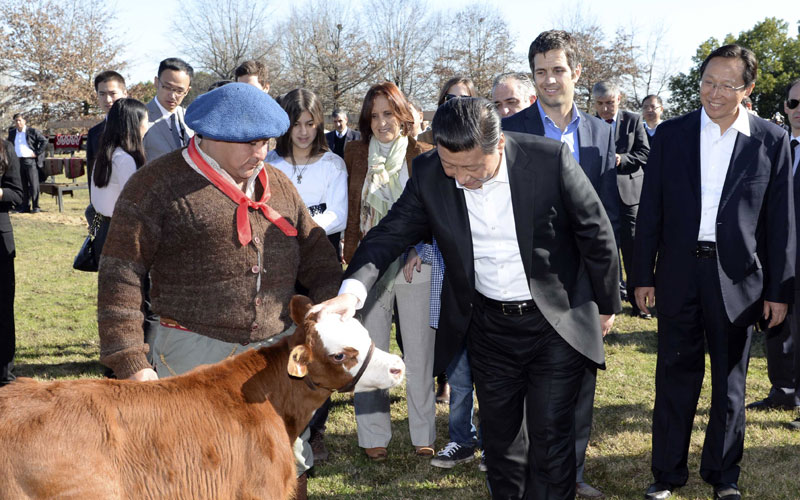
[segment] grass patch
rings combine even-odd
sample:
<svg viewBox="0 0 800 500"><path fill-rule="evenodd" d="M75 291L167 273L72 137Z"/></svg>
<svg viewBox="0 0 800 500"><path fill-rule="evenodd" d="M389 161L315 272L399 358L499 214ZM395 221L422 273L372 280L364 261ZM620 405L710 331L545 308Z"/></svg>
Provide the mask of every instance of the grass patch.
<svg viewBox="0 0 800 500"><path fill-rule="evenodd" d="M17 247L16 274L17 374L42 379L57 379L102 376L103 368L98 362L99 347L96 322L96 274L74 271L70 265L86 233L83 211L88 201L88 192L78 190L73 198L65 196L65 211L60 215L54 198L42 196L43 214L12 215ZM598 374L594 427L587 456L586 479L614 499L640 499L651 479L650 470L651 422L656 354L656 322L620 315L612 333L606 339L608 369ZM430 467L427 460L416 457L409 438L404 386L392 390L393 439L389 446L389 459L381 463L370 462L357 445L352 396L335 394L326 439L332 459L316 468L316 476L309 482L310 498L338 500L361 499L419 500L448 499L464 500L488 498L485 481L475 462L447 471ZM740 486L747 497L774 500L796 500L800 495L797 473L800 468L800 435L781 426L796 417L791 411L749 412ZM711 489L697 475L710 402L710 373L707 369L689 454L690 482L672 498L680 500L712 498ZM747 390L749 401L765 396L769 388L761 333L754 338ZM437 450L447 442L447 409L437 406Z"/></svg>

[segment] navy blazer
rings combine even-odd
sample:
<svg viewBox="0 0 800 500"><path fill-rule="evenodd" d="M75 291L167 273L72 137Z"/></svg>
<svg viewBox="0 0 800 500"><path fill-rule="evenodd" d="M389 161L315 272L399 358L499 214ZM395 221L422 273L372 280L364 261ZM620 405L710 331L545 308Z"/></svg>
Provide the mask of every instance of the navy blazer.
<svg viewBox="0 0 800 500"><path fill-rule="evenodd" d="M336 130L328 132L325 135L329 150L334 153L343 158L344 150L347 142L355 141L361 139L361 133L348 127L345 137L345 141L342 143L342 147L338 149L336 147Z"/></svg>
<svg viewBox="0 0 800 500"><path fill-rule="evenodd" d="M792 303L796 243L789 138L784 129L749 113L750 137L738 133L723 187L716 220L717 258L722 294L728 319L738 326L748 326L757 321L762 311L762 300L783 303ZM658 313L672 316L678 313L688 289L699 230L701 210L700 171L700 109L659 125L657 134L652 138L637 221L634 257L634 284L638 287L656 287Z"/></svg>
<svg viewBox="0 0 800 500"><path fill-rule="evenodd" d="M508 132L505 150L516 232L525 273L532 297L548 322L572 347L597 364L604 364L604 351L598 313L613 314L621 310L618 280L618 257L612 229L598 196L565 144L532 135ZM403 192L386 217L367 233L350 261L344 277L357 279L369 290L388 266L410 246L431 236L436 238L446 266L442 291L440 322L436 337L434 375L444 370L463 343L470 321L476 295L472 237L464 192L443 171L437 149L415 157L410 179Z"/></svg>
<svg viewBox="0 0 800 500"><path fill-rule="evenodd" d="M99 147L99 142L106 123L105 118L101 122L92 127L88 130L86 147L87 167L89 174L91 174Z"/></svg>
<svg viewBox="0 0 800 500"><path fill-rule="evenodd" d="M617 185L615 159L616 150L611 126L602 120L578 110L580 117L578 129L578 134L580 165L600 198L614 229L616 235L619 229L619 198ZM521 132L544 136L544 127L539 111L539 106L535 103L529 107L509 117L502 119L502 127L504 131Z"/></svg>

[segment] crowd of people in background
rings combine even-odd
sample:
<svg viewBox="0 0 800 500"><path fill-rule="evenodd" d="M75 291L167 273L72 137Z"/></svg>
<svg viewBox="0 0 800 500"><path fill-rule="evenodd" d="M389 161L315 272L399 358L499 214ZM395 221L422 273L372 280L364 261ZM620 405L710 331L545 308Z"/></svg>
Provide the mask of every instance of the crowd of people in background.
<svg viewBox="0 0 800 500"><path fill-rule="evenodd" d="M407 368L406 401L413 452L432 466L449 469L479 459L493 499L605 498L601 485L590 483L585 472L598 369L606 369L602 340L627 301L632 316L651 321L658 295L658 359L653 427L652 483L644 495L649 500L667 499L688 480L688 447L704 371L704 345L709 349L712 375L711 409L699 473L720 500L736 500L744 439L744 391L753 326L766 329L770 392L747 409L800 408L800 312L791 305L795 289L798 141L800 137L800 79L791 82L784 96L788 130L747 111L759 64L750 50L733 44L713 50L700 67L700 110L663 122L664 102L659 95L646 95L636 111L623 109L624 97L616 82L597 82L590 93L595 113L582 112L575 103L575 85L582 73L576 45L567 31L542 32L529 46L530 71L499 74L490 89L477 89L467 74L444 82L430 127L419 104L389 81L371 85L358 112L323 109L319 95L299 87L273 98L265 64L247 60L236 69L234 81L218 81L185 110L180 105L192 86L193 67L177 57L161 61L154 81L156 96L146 104L128 97L124 77L111 70L98 74L94 82L104 119L89 130L86 149L91 203L86 217L99 231L98 318L101 360L110 376L143 381L173 376L240 351L274 343L294 331L286 308L293 293L305 294L331 312L357 315L378 348L388 351L394 324ZM14 245L8 212L39 212L39 171L47 139L18 113L7 140L0 143L0 385L14 381ZM388 392L372 391L354 396L358 444L371 461L386 460L392 435ZM329 457L324 438L330 400L326 401L295 444L299 499L305 498L308 469ZM445 445L436 450L436 377L449 386L449 427ZM474 423L474 395L480 404L479 426ZM800 418L787 425L800 431Z"/></svg>

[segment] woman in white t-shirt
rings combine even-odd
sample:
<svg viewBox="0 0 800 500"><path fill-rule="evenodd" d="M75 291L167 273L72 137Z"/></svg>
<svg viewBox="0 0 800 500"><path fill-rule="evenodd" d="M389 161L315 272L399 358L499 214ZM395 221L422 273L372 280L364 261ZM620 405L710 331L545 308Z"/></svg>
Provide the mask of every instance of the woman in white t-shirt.
<svg viewBox="0 0 800 500"><path fill-rule="evenodd" d="M292 181L316 223L324 229L339 254L339 236L346 226L348 205L347 194L347 173L344 161L337 155L329 151L324 134L322 109L319 100L313 92L305 89L294 89L280 99L280 103L288 115L291 125L288 131L277 139L276 149L268 154L266 161L286 174Z"/></svg>
<svg viewBox="0 0 800 500"><path fill-rule="evenodd" d="M110 218L120 193L128 180L145 162L145 155L143 145L143 138L148 126L146 105L135 99L123 98L116 101L110 110L101 136L91 179L91 202L97 214L105 218Z"/></svg>

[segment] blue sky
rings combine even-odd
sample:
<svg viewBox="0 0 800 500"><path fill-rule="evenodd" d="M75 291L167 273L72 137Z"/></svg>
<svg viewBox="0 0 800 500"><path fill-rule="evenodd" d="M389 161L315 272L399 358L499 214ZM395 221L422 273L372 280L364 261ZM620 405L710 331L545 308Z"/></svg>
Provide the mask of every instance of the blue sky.
<svg viewBox="0 0 800 500"><path fill-rule="evenodd" d="M526 55L528 45L540 32L554 27L560 19L578 9L584 18L596 20L610 37L618 26L635 26L643 42L658 23L662 23L668 32L663 45L675 56L679 72L690 68L692 56L701 42L712 36L720 39L728 33L737 33L751 28L766 17L777 17L790 22L790 33L794 35L800 15L800 7L791 0L766 0L752 1L730 0L724 2L679 0L665 1L624 0L588 1L566 0L558 1L527 0L481 1L497 9L509 23L511 31L516 37L516 51ZM176 48L176 39L170 35L171 21L180 22L181 12L190 3L159 0L138 0L134 2L121 2L117 7L119 25L125 34L126 48L122 57L131 63L123 73L131 83L152 79L155 74L158 62L167 57L183 55ZM446 11L457 10L468 3L446 0L430 2L431 8ZM288 14L290 2L273 2L269 4L276 19ZM357 4L361 0L350 0Z"/></svg>

